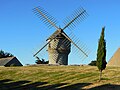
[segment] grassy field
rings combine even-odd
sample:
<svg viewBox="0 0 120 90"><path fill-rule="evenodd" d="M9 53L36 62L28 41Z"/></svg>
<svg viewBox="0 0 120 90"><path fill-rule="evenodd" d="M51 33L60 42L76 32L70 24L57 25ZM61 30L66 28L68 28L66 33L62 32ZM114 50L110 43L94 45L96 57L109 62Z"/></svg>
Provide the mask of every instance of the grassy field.
<svg viewBox="0 0 120 90"><path fill-rule="evenodd" d="M88 66L25 66L23 67L0 67L0 90L87 90L120 90L120 67L107 67L106 70L103 71L103 77L101 82L98 82L99 76L99 72L97 68L98 67Z"/></svg>

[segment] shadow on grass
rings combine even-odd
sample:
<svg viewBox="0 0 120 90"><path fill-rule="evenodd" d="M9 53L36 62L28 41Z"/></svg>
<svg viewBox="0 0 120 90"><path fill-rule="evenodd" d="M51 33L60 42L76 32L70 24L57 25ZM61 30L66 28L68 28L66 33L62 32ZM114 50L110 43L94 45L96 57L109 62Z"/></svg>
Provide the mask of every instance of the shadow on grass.
<svg viewBox="0 0 120 90"><path fill-rule="evenodd" d="M83 89L82 88L91 84L92 83L78 83L70 85L67 83L52 84L45 82L34 82L34 83L30 81L24 81L26 80L19 81L15 81L8 79L4 79L6 80L0 80L0 90L85 90ZM120 90L120 85L116 85L106 84L104 85L100 85L102 86L94 87L87 90Z"/></svg>
<svg viewBox="0 0 120 90"><path fill-rule="evenodd" d="M86 86L90 85L90 83L77 83L75 84L70 85L57 89L60 90L84 90L82 88Z"/></svg>
<svg viewBox="0 0 120 90"><path fill-rule="evenodd" d="M120 90L120 85L110 84L104 84L106 85L102 85L100 86L94 87L88 90Z"/></svg>

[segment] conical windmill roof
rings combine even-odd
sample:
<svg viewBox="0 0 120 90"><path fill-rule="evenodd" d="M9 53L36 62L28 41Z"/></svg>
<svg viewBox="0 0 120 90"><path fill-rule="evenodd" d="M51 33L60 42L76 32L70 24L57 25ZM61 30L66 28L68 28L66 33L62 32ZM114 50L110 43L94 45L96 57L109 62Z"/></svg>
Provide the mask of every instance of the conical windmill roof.
<svg viewBox="0 0 120 90"><path fill-rule="evenodd" d="M118 49L114 54L109 61L107 65L110 66L120 66L120 48L118 48Z"/></svg>

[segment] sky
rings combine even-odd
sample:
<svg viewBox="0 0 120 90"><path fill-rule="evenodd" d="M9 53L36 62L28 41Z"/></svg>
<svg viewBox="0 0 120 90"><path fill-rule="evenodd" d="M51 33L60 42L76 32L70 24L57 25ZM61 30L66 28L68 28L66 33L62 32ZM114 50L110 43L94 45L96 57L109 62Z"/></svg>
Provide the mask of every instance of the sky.
<svg viewBox="0 0 120 90"><path fill-rule="evenodd" d="M35 60L36 60L33 56L34 53L43 45L44 45L46 39L55 31L54 27L50 29L33 13L32 9L38 6L42 7L43 8L58 21L57 26L64 27L63 21L64 21L67 16L71 16L76 9L80 7L82 7L87 11L88 15L89 16L84 19L86 20L81 21L72 31L77 39L78 37L80 41L85 44L85 45L90 51L89 57L82 60L79 57L79 55L76 55L74 52L76 49L71 52L69 56L69 64L87 64L91 62L92 60L96 60L96 55L98 44L98 40L100 37L101 31L103 26L104 27L105 25L105 38L106 42L107 56L106 58L107 62L108 62L115 52L120 46L120 27L119 22L120 24L120 17L119 19L120 13L120 0L0 0L0 49L4 50L5 52L9 52L11 53L19 59L23 65L28 64L35 64ZM43 55L46 60L47 58L47 54ZM80 52L76 52L77 54ZM69 28L68 30L65 31L69 31Z"/></svg>

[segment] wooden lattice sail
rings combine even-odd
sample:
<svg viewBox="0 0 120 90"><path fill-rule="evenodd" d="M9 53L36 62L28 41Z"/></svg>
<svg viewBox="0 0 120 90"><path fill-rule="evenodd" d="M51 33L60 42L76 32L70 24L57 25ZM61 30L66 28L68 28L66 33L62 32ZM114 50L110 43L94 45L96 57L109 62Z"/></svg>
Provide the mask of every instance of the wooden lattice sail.
<svg viewBox="0 0 120 90"><path fill-rule="evenodd" d="M56 24L56 20L43 9L41 7L37 7L33 9L34 13L46 24L49 26L47 27L53 27L57 30L47 39L47 43L38 50L33 56L36 57L38 53L42 51L46 46L48 46L49 62L49 64L54 64L67 65L68 63L68 56L71 50L71 44L73 44L81 53L82 51L82 55L86 57L88 57L88 52L84 49L86 48L80 47L79 47L77 43L72 40L74 39L69 37L71 36L66 35L68 34L64 32L66 29L67 28L73 27L82 20L84 19L87 14L86 10L85 10L82 8L78 9L74 14L72 17L66 18L68 19L64 22L65 26L62 28L58 27Z"/></svg>

